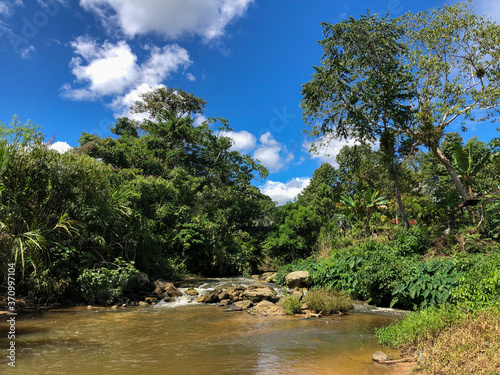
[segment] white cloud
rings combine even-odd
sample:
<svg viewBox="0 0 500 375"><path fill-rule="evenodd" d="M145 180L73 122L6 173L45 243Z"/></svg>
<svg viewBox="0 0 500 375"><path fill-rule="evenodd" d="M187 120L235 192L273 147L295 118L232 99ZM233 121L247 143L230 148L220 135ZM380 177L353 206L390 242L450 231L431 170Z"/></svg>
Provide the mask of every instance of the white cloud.
<svg viewBox="0 0 500 375"><path fill-rule="evenodd" d="M233 141L233 145L230 149L243 152L256 148L257 139L254 135L247 131L233 132L235 131L228 132L224 131L220 133L222 136L231 138Z"/></svg>
<svg viewBox="0 0 500 375"><path fill-rule="evenodd" d="M127 117L130 119L140 121L147 119L150 115L143 113L131 113L130 107L137 101L141 101L140 95L147 92L165 86L163 85L157 85L151 86L145 83L141 83L138 87L127 92L126 94L118 96L110 103L109 107L115 111L114 115L117 118L123 117Z"/></svg>
<svg viewBox="0 0 500 375"><path fill-rule="evenodd" d="M129 37L151 33L159 34L169 39L175 39L185 35L199 35L207 42L223 35L228 24L232 21L244 15L248 7L254 0L140 0L80 0L80 4L84 9L95 13L105 26L111 30L118 27Z"/></svg>
<svg viewBox="0 0 500 375"><path fill-rule="evenodd" d="M289 152L286 146L275 140L270 132L266 132L259 138L260 144L254 153L253 158L259 160L271 173L280 171L288 166L286 165L294 159L293 153Z"/></svg>
<svg viewBox="0 0 500 375"><path fill-rule="evenodd" d="M315 159L319 159L321 163L325 162L330 163L333 167L338 167L338 163L336 161L336 157L344 146L348 146L351 147L355 145L359 145L359 142L353 139L328 139L327 137L323 137L323 138L316 141L317 152L311 152L311 158ZM310 149L312 142L304 142L303 146L306 151Z"/></svg>
<svg viewBox="0 0 500 375"><path fill-rule="evenodd" d="M207 119L207 117L200 114L197 114L194 119L194 126L197 127L203 124Z"/></svg>
<svg viewBox="0 0 500 375"><path fill-rule="evenodd" d="M276 181L267 181L264 185L259 187L262 192L263 193L271 197L273 201L277 201L281 205L286 203L290 201L294 201L298 195L302 190L308 186L310 182L310 178L306 177L299 177L291 180L285 183L280 182Z"/></svg>
<svg viewBox="0 0 500 375"><path fill-rule="evenodd" d="M61 89L63 96L73 100L93 100L106 96L115 96L110 105L117 117L130 115L129 108L134 101L139 99L139 94L160 86L162 82L172 73L189 66L191 62L188 52L176 44L167 45L162 48L151 46L143 47L149 55L146 61L139 63L137 56L125 41L120 41L115 44L106 42L101 45L89 37L81 36L71 43L76 55L70 63L71 71L76 76L75 85L65 84ZM73 87L78 84L81 87Z"/></svg>
<svg viewBox="0 0 500 375"><path fill-rule="evenodd" d="M191 73L187 73L186 76L187 79L192 82L196 81L196 77Z"/></svg>
<svg viewBox="0 0 500 375"><path fill-rule="evenodd" d="M66 152L71 149L73 148L66 142L57 141L49 146L49 149L51 149L55 150L60 153L62 153Z"/></svg>

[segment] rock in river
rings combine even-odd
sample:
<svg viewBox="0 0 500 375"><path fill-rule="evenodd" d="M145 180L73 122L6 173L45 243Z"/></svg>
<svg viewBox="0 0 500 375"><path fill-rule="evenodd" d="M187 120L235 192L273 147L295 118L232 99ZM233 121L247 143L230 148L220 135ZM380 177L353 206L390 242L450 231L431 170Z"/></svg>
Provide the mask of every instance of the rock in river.
<svg viewBox="0 0 500 375"><path fill-rule="evenodd" d="M277 300L277 296L275 291L269 287L262 285L253 284L255 285L249 285L247 289L242 295L253 302L258 302L264 300L272 301Z"/></svg>
<svg viewBox="0 0 500 375"><path fill-rule="evenodd" d="M173 283L165 281L166 280L159 280L155 282L155 292L159 298L170 297L178 297L182 296L182 293L175 287Z"/></svg>
<svg viewBox="0 0 500 375"><path fill-rule="evenodd" d="M309 276L309 272L307 271L296 271L288 274L285 278L287 286L292 289L297 287L298 288L307 287Z"/></svg>

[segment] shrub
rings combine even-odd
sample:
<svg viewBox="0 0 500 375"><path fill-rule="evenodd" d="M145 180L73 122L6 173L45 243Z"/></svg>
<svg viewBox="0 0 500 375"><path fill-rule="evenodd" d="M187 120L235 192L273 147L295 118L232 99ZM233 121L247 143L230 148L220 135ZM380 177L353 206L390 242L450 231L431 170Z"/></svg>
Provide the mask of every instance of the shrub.
<svg viewBox="0 0 500 375"><path fill-rule="evenodd" d="M411 276L400 285L394 288L392 293L394 297L390 305L391 307L396 304L403 307L423 308L443 304L449 300L451 291L456 285L460 273L456 268L454 260L430 260L425 262L421 262L417 264L412 268Z"/></svg>
<svg viewBox="0 0 500 375"><path fill-rule="evenodd" d="M409 230L398 233L396 243L400 254L404 256L412 254L424 254L432 245L429 235L428 231L424 228L415 227L411 227Z"/></svg>
<svg viewBox="0 0 500 375"><path fill-rule="evenodd" d="M346 313L353 309L353 305L352 302L346 293L333 290L322 289L318 290L309 290L304 299L310 309L317 313L321 313L327 315L338 313Z"/></svg>
<svg viewBox="0 0 500 375"><path fill-rule="evenodd" d="M127 262L118 257L114 263L107 263L107 266L112 268L103 267L95 269L85 269L78 278L78 280L83 296L88 300L95 300L100 303L104 303L109 304L117 301L123 297L123 293L131 282L135 279L139 272L134 266L134 262Z"/></svg>
<svg viewBox="0 0 500 375"><path fill-rule="evenodd" d="M500 192L495 192L497 193L491 195L491 201L486 200L484 203L485 207L484 214L485 220L483 224L480 228L481 234L496 241L500 240Z"/></svg>
<svg viewBox="0 0 500 375"><path fill-rule="evenodd" d="M291 295L287 295L289 296L283 296L281 299L279 303L283 308L284 310L287 315L291 315L302 312L301 311L301 309L302 303L298 297Z"/></svg>
<svg viewBox="0 0 500 375"><path fill-rule="evenodd" d="M451 300L456 303L465 304L470 310L476 310L500 300L500 252L496 252L490 255L480 255L473 258L473 260L469 258L465 260L463 267L466 271L457 279L457 284L451 292Z"/></svg>

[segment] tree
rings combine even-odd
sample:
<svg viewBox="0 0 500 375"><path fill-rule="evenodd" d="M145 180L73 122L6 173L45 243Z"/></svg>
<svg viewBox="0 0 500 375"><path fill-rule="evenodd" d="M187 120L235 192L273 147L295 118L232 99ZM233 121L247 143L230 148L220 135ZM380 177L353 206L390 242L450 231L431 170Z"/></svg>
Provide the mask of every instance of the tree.
<svg viewBox="0 0 500 375"><path fill-rule="evenodd" d="M439 144L448 126L456 121L462 120L463 130L466 130L466 121L486 121L499 114L500 96L500 26L490 20L474 14L469 2L446 6L442 9L432 10L403 16L400 21L407 31L404 40L410 48L407 57L408 64L412 67L417 95L412 103L415 119L405 131L428 148L439 162L444 166L451 177L462 199L466 201L470 198L453 165L440 148Z"/></svg>
<svg viewBox="0 0 500 375"><path fill-rule="evenodd" d="M134 102L134 105L131 107L132 113L146 114L153 119L165 111L175 113L178 118L184 117L188 115L192 116L202 113L207 102L201 98L196 97L191 93L187 93L181 89L167 88L163 86L149 91L140 95L141 100Z"/></svg>
<svg viewBox="0 0 500 375"><path fill-rule="evenodd" d="M303 96L302 105L306 121L311 125L311 136L355 137L360 140L372 140L387 130L394 132L396 136L404 136L428 148L447 170L464 202L470 198L455 169L439 146L447 128L452 122L462 120L463 130L467 121L486 121L499 113L500 99L500 26L490 20L476 15L470 8L470 4L461 3L439 9L413 14L409 13L395 20L379 19L369 16L363 16L357 21L351 18L335 25L323 23L325 39L320 42L325 51L321 67L315 67L316 71L311 81L303 86Z"/></svg>
<svg viewBox="0 0 500 375"><path fill-rule="evenodd" d="M412 88L412 75L407 66L401 62L406 51L406 47L400 40L404 33L402 26L386 17L381 19L369 14L357 20L351 17L338 24L323 23L325 39L319 42L323 47L324 53L321 67L314 67L316 71L311 81L303 86L302 93L304 97L301 104L306 122L311 125L310 136L319 137L321 146L330 138L356 139L359 143L370 143L383 136L394 139L411 120L413 115L409 103L415 94ZM399 206L407 228L408 222L405 215L400 193L396 162L394 158L394 141L390 147L383 148L388 155L386 159L392 174Z"/></svg>

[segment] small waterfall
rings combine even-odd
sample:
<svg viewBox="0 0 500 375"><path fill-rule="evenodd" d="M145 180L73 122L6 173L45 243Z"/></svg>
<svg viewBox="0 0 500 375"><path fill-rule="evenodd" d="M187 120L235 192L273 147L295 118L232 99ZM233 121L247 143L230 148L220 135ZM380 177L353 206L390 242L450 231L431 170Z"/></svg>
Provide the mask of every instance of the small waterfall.
<svg viewBox="0 0 500 375"><path fill-rule="evenodd" d="M246 287L252 284L256 284L257 283L266 285L276 290L278 295L282 295L283 293L281 288L277 285L258 281L251 278L243 277L236 277L232 278L228 278L206 279L203 280L192 285L198 284L200 286L192 286L178 287L178 289L182 294L182 296L176 297L171 301L167 302L163 301L158 302L154 307L159 308L173 308L185 306L203 304L195 302L197 298L218 287L225 289L232 286L236 286L240 285ZM193 296L185 294L188 289L195 289L198 294ZM190 284L188 282L184 284Z"/></svg>

